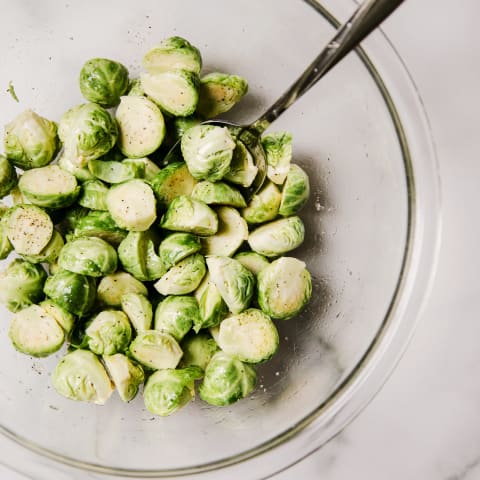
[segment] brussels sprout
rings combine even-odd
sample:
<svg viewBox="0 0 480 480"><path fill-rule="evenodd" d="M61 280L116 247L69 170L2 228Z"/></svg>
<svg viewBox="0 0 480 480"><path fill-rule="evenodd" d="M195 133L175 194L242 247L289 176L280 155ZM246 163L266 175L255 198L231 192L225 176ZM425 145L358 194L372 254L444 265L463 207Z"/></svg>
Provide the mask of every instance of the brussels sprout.
<svg viewBox="0 0 480 480"><path fill-rule="evenodd" d="M86 165L81 167L76 164L77 160L74 156L68 156L67 152L63 151L58 161L58 166L67 172L71 174L78 180L81 182L83 182L96 179L90 171Z"/></svg>
<svg viewBox="0 0 480 480"><path fill-rule="evenodd" d="M197 366L203 370L205 370L212 357L219 349L219 348L214 339L206 332L201 332L197 334L188 335L182 340L181 347L184 353L180 363L181 367Z"/></svg>
<svg viewBox="0 0 480 480"><path fill-rule="evenodd" d="M75 323L75 316L49 299L39 302L39 306L60 325L66 334L69 334L72 330Z"/></svg>
<svg viewBox="0 0 480 480"><path fill-rule="evenodd" d="M31 110L26 110L5 126L4 143L5 155L15 166L25 170L46 165L54 158L58 150L59 144L57 134L57 125L53 122L46 119L40 116Z"/></svg>
<svg viewBox="0 0 480 480"><path fill-rule="evenodd" d="M143 172L140 178L144 178L147 182L151 182L161 171L160 167L159 167L152 161L145 157L140 158L128 158L123 161L123 164L127 165L131 165L136 168L139 173Z"/></svg>
<svg viewBox="0 0 480 480"><path fill-rule="evenodd" d="M130 81L130 82L127 93L128 96L140 96L140 97L144 96L144 92L142 87L140 78L135 78Z"/></svg>
<svg viewBox="0 0 480 480"><path fill-rule="evenodd" d="M239 208L247 206L242 194L238 190L223 182L216 182L202 181L197 183L191 194L192 198L202 201L207 204L220 205L225 205Z"/></svg>
<svg viewBox="0 0 480 480"><path fill-rule="evenodd" d="M178 263L173 267L154 284L155 289L162 295L183 295L193 292L199 285L206 272L205 261L202 255L196 253L186 258Z"/></svg>
<svg viewBox="0 0 480 480"><path fill-rule="evenodd" d="M58 265L63 269L73 272L94 277L98 277L115 272L117 268L117 254L114 248L110 244L98 237L80 237L66 243L62 249L58 258Z"/></svg>
<svg viewBox="0 0 480 480"><path fill-rule="evenodd" d="M107 211L106 199L106 195L108 191L108 187L104 183L99 180L89 180L82 184L81 191L80 195L78 199L78 204L86 208L94 210Z"/></svg>
<svg viewBox="0 0 480 480"><path fill-rule="evenodd" d="M56 165L50 165L48 166L32 169L24 173L20 178L18 185L19 189L27 200L33 204L45 208L56 209L70 206L76 199L80 192L80 188L77 184L75 176Z"/></svg>
<svg viewBox="0 0 480 480"><path fill-rule="evenodd" d="M136 332L139 333L151 329L153 316L152 305L146 296L138 293L130 292L121 296L121 307L122 309L128 317Z"/></svg>
<svg viewBox="0 0 480 480"><path fill-rule="evenodd" d="M236 251L248 237L248 228L247 224L238 211L230 207L218 207L216 211L218 218L218 230L216 234L202 239L203 251L205 255L209 255L232 256Z"/></svg>
<svg viewBox="0 0 480 480"><path fill-rule="evenodd" d="M120 353L118 353L113 355L105 356L103 358L106 368L121 398L124 402L128 402L134 399L138 392L139 385L144 382L144 372L141 366L136 364L126 356Z"/></svg>
<svg viewBox="0 0 480 480"><path fill-rule="evenodd" d="M290 133L284 132L276 132L264 136L262 139L262 145L265 152L267 165L267 177L273 182L277 184L283 184L288 174L292 157L292 137Z"/></svg>
<svg viewBox="0 0 480 480"><path fill-rule="evenodd" d="M248 242L252 250L268 257L274 257L279 256L298 247L303 243L304 237L304 226L302 220L297 216L293 216L271 222L259 227L249 234Z"/></svg>
<svg viewBox="0 0 480 480"><path fill-rule="evenodd" d="M251 363L256 363L263 362L271 358L278 348L279 342L279 336L276 328L270 317L260 310L254 308L250 308L237 315L230 316L221 322L219 328L218 345L224 352L235 357L244 362Z"/></svg>
<svg viewBox="0 0 480 480"><path fill-rule="evenodd" d="M101 405L105 403L113 392L113 388L112 383L105 369L96 355L89 351L85 350L76 350L67 354L57 365L52 375L52 383L56 391L61 395L71 400L86 401Z"/></svg>
<svg viewBox="0 0 480 480"><path fill-rule="evenodd" d="M154 329L171 334L177 341L181 341L183 338L192 327L193 323L199 321L199 311L197 302L195 298L191 296L167 296L164 300L159 303L156 309L154 319Z"/></svg>
<svg viewBox="0 0 480 480"><path fill-rule="evenodd" d="M57 218L55 223L57 223L60 229L63 234L72 233L76 227L80 219L88 215L90 210L76 204L72 206L61 211L56 213L60 214L60 218Z"/></svg>
<svg viewBox="0 0 480 480"><path fill-rule="evenodd" d="M33 205L24 204L13 207L9 212L6 219L7 225L6 230L8 238L17 253L27 255L35 255L40 254L50 241L53 234L53 224L50 217L45 211L38 207Z"/></svg>
<svg viewBox="0 0 480 480"><path fill-rule="evenodd" d="M216 213L204 203L183 195L172 200L166 212L161 219L160 227L170 230L193 233L199 235L212 235L216 233L218 229L218 219Z"/></svg>
<svg viewBox="0 0 480 480"><path fill-rule="evenodd" d="M173 336L167 333L154 330L147 330L138 334L131 344L129 348L130 355L141 364L152 369L162 369L175 368L178 364L183 353L179 345Z"/></svg>
<svg viewBox="0 0 480 480"><path fill-rule="evenodd" d="M159 255L164 265L168 268L173 266L190 255L199 252L201 249L201 243L198 237L190 233L172 233L165 238L160 244L159 249Z"/></svg>
<svg viewBox="0 0 480 480"><path fill-rule="evenodd" d="M145 231L152 225L156 218L156 207L155 198L152 190L149 185L142 180L134 179L112 187L109 190L106 199L108 210L117 225L128 230L135 231Z"/></svg>
<svg viewBox="0 0 480 480"><path fill-rule="evenodd" d="M281 205L280 203L279 214L283 216L290 216L299 212L308 200L310 193L310 187L308 175L306 173L301 167L295 164L291 164L282 192Z"/></svg>
<svg viewBox="0 0 480 480"><path fill-rule="evenodd" d="M110 184L116 184L137 178L144 178L144 165L136 165L126 162L112 161L108 161L98 159L88 161L88 167L92 174L98 179Z"/></svg>
<svg viewBox="0 0 480 480"><path fill-rule="evenodd" d="M74 236L79 237L87 236L100 238L113 245L118 245L126 237L128 232L117 225L108 211L90 211L87 215L80 217L77 221L73 232Z"/></svg>
<svg viewBox="0 0 480 480"><path fill-rule="evenodd" d="M193 177L200 180L207 180L215 182L223 178L229 169L235 147L235 143L227 127L200 124L191 128L185 132L181 140L181 151L190 172Z"/></svg>
<svg viewBox="0 0 480 480"><path fill-rule="evenodd" d="M4 215L0 221L0 260L7 258L9 254L13 251L13 246L8 238L7 232L8 220L8 216Z"/></svg>
<svg viewBox="0 0 480 480"><path fill-rule="evenodd" d="M15 169L11 163L7 159L7 158L0 154L0 198L2 198L10 193L13 187L17 185L17 175Z"/></svg>
<svg viewBox="0 0 480 480"><path fill-rule="evenodd" d="M176 117L173 122L174 136L174 140L180 140L186 131L191 128L201 123L201 119L196 115L192 115L187 117Z"/></svg>
<svg viewBox="0 0 480 480"><path fill-rule="evenodd" d="M84 316L90 312L95 302L96 290L96 284L94 278L65 270L59 269L56 273L48 277L45 283L44 289L44 293L58 305L69 312L80 316Z"/></svg>
<svg viewBox="0 0 480 480"><path fill-rule="evenodd" d="M267 181L257 193L253 195L247 207L242 210L242 215L249 224L257 224L267 222L272 220L278 215L282 195L277 187L273 182Z"/></svg>
<svg viewBox="0 0 480 480"><path fill-rule="evenodd" d="M16 312L32 304L36 303L43 298L43 288L47 275L45 271L40 265L36 265L24 260L18 259L14 259L7 267L4 271L0 273L0 303L4 304L9 311Z"/></svg>
<svg viewBox="0 0 480 480"><path fill-rule="evenodd" d="M104 310L96 315L88 324L85 332L88 348L93 352L99 355L112 355L116 353L125 351L130 343L132 335L132 330L127 316L122 311L114 310Z"/></svg>
<svg viewBox="0 0 480 480"><path fill-rule="evenodd" d="M247 396L254 390L256 382L256 373L252 366L243 363L239 360L221 351L215 353L206 368L204 378L199 390L199 394L201 399L210 404L218 406L222 406L229 405Z"/></svg>
<svg viewBox="0 0 480 480"><path fill-rule="evenodd" d="M160 258L156 255L153 242L153 234L149 231L143 232L130 232L119 246L118 251L119 258L125 270L139 280L144 281L155 280L161 277L167 270Z"/></svg>
<svg viewBox="0 0 480 480"><path fill-rule="evenodd" d="M259 273L258 278L258 302L261 308L266 314L275 319L287 320L291 318L301 311L310 299L312 291L312 285L311 276L305 266L305 263L293 257L281 257L273 262Z"/></svg>
<svg viewBox="0 0 480 480"><path fill-rule="evenodd" d="M188 116L194 113L198 103L198 89L199 81L197 75L191 72L184 70L173 70L154 74L144 73L140 75L141 81L141 85L146 95L152 99L160 108L165 113L175 116ZM132 99L138 97L128 97Z"/></svg>
<svg viewBox="0 0 480 480"><path fill-rule="evenodd" d="M52 263L56 261L64 245L64 241L62 236L58 231L54 230L51 238L49 242L42 250L39 254L33 255L21 255L24 259L29 261L32 263Z"/></svg>
<svg viewBox="0 0 480 480"><path fill-rule="evenodd" d="M89 160L93 160L99 158L107 153L116 143L118 132L116 123L107 110L96 104L91 103L76 106L67 111L61 118L59 125L58 132L60 138L64 145L64 154L73 166L82 168L87 166Z"/></svg>
<svg viewBox="0 0 480 480"><path fill-rule="evenodd" d="M86 61L80 72L79 84L82 95L89 101L99 104L105 107L112 107L118 104L120 98L126 91L129 85L128 70L121 63L111 60L103 58L94 58Z"/></svg>
<svg viewBox="0 0 480 480"><path fill-rule="evenodd" d="M172 70L183 69L198 74L200 73L202 62L201 56L199 50L182 37L174 36L162 40L159 44L148 51L143 58L143 66L148 72L154 74Z"/></svg>
<svg viewBox="0 0 480 480"><path fill-rule="evenodd" d="M241 141L237 140L230 165L229 171L224 175L223 179L235 184L241 185L246 188L252 184L258 172L258 168L255 164L252 155L246 147Z"/></svg>
<svg viewBox="0 0 480 480"><path fill-rule="evenodd" d="M256 275L266 267L270 264L267 258L255 252L248 251L236 254L233 258L238 261L255 275Z"/></svg>
<svg viewBox="0 0 480 480"><path fill-rule="evenodd" d="M217 72L213 72L205 76L201 79L198 105L197 110L201 115L208 119L215 117L230 110L248 91L248 84L246 80L240 76L221 73Z"/></svg>
<svg viewBox="0 0 480 480"><path fill-rule="evenodd" d="M226 316L228 309L219 291L211 279L211 275L208 271L202 282L194 293L194 295L197 300L199 307L199 317L193 319L194 324L193 328L197 334L200 329L213 327L219 324L222 319Z"/></svg>
<svg viewBox="0 0 480 480"><path fill-rule="evenodd" d="M208 268L211 278L231 312L235 314L240 313L248 307L253 296L255 281L254 275L239 262L228 257L216 256L209 256L206 260Z"/></svg>
<svg viewBox="0 0 480 480"><path fill-rule="evenodd" d="M144 97L136 96L125 96L121 98L120 104L116 112L116 118L119 125L119 145L120 149L125 156L133 158L139 158L147 156L159 148L163 141L166 133L164 118L158 106L150 100Z"/></svg>
<svg viewBox="0 0 480 480"><path fill-rule="evenodd" d="M54 318L38 305L30 305L14 315L11 322L9 330L9 337L15 349L22 353L36 357L45 357L59 350L63 344L65 339L64 331Z"/></svg>
<svg viewBox="0 0 480 480"><path fill-rule="evenodd" d="M126 272L118 271L118 272L107 275L100 280L97 290L97 296L98 302L102 305L117 307L121 307L121 297L127 293L137 293L147 296L148 294L147 288L142 283Z"/></svg>
<svg viewBox="0 0 480 480"><path fill-rule="evenodd" d="M202 377L202 372L200 368L194 366L176 370L172 369L159 370L152 374L147 381L144 390L143 395L146 408L154 415L167 416L177 411L188 403L195 396L194 385L194 381Z"/></svg>
<svg viewBox="0 0 480 480"><path fill-rule="evenodd" d="M186 162L173 162L165 167L152 181L151 186L160 205L167 207L176 197L184 195L188 196L191 194L196 183L196 181L191 175L185 163Z"/></svg>

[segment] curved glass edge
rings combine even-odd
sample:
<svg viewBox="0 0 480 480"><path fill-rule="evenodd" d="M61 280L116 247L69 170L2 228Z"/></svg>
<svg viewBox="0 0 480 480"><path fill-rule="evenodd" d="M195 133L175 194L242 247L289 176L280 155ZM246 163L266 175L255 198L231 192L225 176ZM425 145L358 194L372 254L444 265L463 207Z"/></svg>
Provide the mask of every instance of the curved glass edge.
<svg viewBox="0 0 480 480"><path fill-rule="evenodd" d="M403 273L388 316L370 348L351 375L327 401L301 422L270 442L237 456L207 465L172 471L138 471L116 470L97 465L87 464L55 454L16 436L13 432L2 430L4 436L0 438L0 447L4 453L10 452L0 462L11 469L38 479L49 478L53 472L63 472L73 479L79 468L107 476L146 478L161 478L176 477L220 479L226 474L242 473L242 478L267 478L302 460L330 440L355 418L382 387L405 351L432 286L440 244L441 218L440 183L438 163L428 118L419 92L405 64L386 35L378 30L365 41L360 55L380 88L392 115L404 152L410 192L410 229ZM305 0L334 25L340 24L330 11L313 0ZM416 117L415 129L408 123L403 124L401 118ZM415 176L411 164L411 157L424 160L415 164ZM394 103L389 92L399 92ZM18 451L18 443L29 450ZM369 59L381 59L381 62L373 62ZM378 70L373 64L382 66ZM411 89L403 88L406 83Z"/></svg>

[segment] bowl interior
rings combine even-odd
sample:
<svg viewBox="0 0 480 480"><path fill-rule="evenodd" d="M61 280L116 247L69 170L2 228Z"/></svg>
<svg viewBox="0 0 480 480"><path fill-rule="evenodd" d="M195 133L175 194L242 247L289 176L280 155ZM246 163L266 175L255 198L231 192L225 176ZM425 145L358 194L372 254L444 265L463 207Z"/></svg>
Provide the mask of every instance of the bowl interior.
<svg viewBox="0 0 480 480"><path fill-rule="evenodd" d="M293 254L305 260L314 278L314 292L308 308L295 319L278 323L281 339L280 351L272 360L260 366L256 394L230 407L211 408L198 399L170 418L155 418L145 410L141 397L126 405L115 394L104 407L72 402L59 397L50 385L50 374L62 353L38 361L15 352L7 337L9 314L3 309L0 330L0 425L20 439L82 463L129 470L173 470L219 462L266 443L293 427L330 398L354 370L383 323L396 289L406 250L409 202L404 160L392 118L375 81L357 55L350 55L274 124L270 130L289 130L294 137L294 161L306 169L311 179L312 195L301 215L306 222L306 243ZM247 0L240 4L218 0L200 2L144 0L135 4L125 0L67 2L27 0L11 3L0 19L0 39L2 54L0 123L4 124L25 108L30 108L55 121L67 108L83 102L76 79L84 61L94 56L120 60L137 75L143 53L165 36L178 35L186 37L202 51L205 72L222 71L240 74L249 80L249 95L228 117L240 122L252 120L280 95L315 56L334 31L328 22L303 1ZM21 101L17 104L5 91L11 79Z"/></svg>

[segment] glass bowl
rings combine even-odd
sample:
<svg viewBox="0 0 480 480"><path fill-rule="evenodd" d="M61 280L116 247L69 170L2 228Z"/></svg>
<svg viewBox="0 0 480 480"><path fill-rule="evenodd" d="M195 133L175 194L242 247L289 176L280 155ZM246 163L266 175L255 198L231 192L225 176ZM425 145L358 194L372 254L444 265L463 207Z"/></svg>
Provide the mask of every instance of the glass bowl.
<svg viewBox="0 0 480 480"><path fill-rule="evenodd" d="M294 254L305 260L313 276L313 297L307 309L293 321L277 322L282 342L275 358L258 368L258 386L253 396L227 408L210 407L198 399L170 418L155 418L145 410L141 397L126 405L115 394L104 407L69 401L55 394L49 376L62 353L40 361L15 352L7 337L9 313L4 310L0 333L0 444L4 463L35 478L51 478L52 472L69 472L67 478L75 477L79 469L105 474L141 477L169 477L184 475L213 479L238 474L245 478L263 478L295 462L321 446L342 429L379 389L405 348L431 280L439 240L440 213L438 172L426 117L412 80L388 39L378 30L364 42L363 49L349 56L275 123L270 130L290 130L294 139L294 160L305 168L311 177L312 197L302 213L307 229L305 244ZM7 4L0 19L0 42L2 53L0 123L6 123L23 109L31 108L50 119L58 119L67 108L83 102L77 85L79 71L86 58L105 57L121 61L137 74L143 53L165 36L182 35L200 48L204 59L204 72L217 70L240 74L249 79L250 91L243 103L226 117L241 122L252 120L276 99L316 55L332 34L338 18L345 20L355 7L353 0L317 2L296 0L192 1L187 0L97 1L24 0ZM12 80L20 100L17 104L5 91Z"/></svg>

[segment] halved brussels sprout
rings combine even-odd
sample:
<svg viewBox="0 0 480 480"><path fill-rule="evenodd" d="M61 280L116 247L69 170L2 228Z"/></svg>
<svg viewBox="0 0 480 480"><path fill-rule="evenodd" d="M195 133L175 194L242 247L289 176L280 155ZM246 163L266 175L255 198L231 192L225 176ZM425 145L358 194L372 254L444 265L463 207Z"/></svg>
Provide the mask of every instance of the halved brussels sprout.
<svg viewBox="0 0 480 480"><path fill-rule="evenodd" d="M146 95L152 99L160 108L160 109L168 114L175 116L189 116L195 112L198 102L198 92L199 80L196 74L185 70L171 70L154 74L144 73L140 75L141 85ZM131 98L139 98L137 97L128 97Z"/></svg>
<svg viewBox="0 0 480 480"><path fill-rule="evenodd" d="M58 131L59 136L64 145L64 154L74 166L82 168L87 166L89 160L93 160L99 158L104 155L112 149L116 142L118 133L117 124L108 111L103 108L99 105L91 103L76 106L67 111L61 118Z"/></svg>
<svg viewBox="0 0 480 480"><path fill-rule="evenodd" d="M200 251L202 247L200 240L197 236L190 233L182 233L173 233L169 235L160 243L159 250L159 255L164 265L168 268L172 267L180 261L191 255Z"/></svg>
<svg viewBox="0 0 480 480"><path fill-rule="evenodd" d="M121 298L121 307L122 309L128 317L136 332L139 333L151 329L153 316L153 312L152 305L146 296L138 293L131 292L124 294Z"/></svg>
<svg viewBox="0 0 480 480"><path fill-rule="evenodd" d="M78 166L76 157L70 152L63 151L60 156L58 162L58 166L67 172L71 173L78 181L83 182L96 179L90 171L87 166L87 162L84 166Z"/></svg>
<svg viewBox="0 0 480 480"><path fill-rule="evenodd" d="M103 357L106 368L121 398L124 402L128 402L134 399L138 392L139 385L144 382L145 375L141 366L135 363L126 356L120 353Z"/></svg>
<svg viewBox="0 0 480 480"><path fill-rule="evenodd" d="M134 179L112 187L109 190L106 199L108 210L115 222L122 228L133 231L145 231L152 225L156 218L156 204L154 195L150 186L142 180Z"/></svg>
<svg viewBox="0 0 480 480"><path fill-rule="evenodd" d="M116 307L121 307L121 298L128 293L137 293L147 296L148 294L147 288L142 283L126 272L118 271L118 272L107 275L102 278L98 285L97 292L97 296L98 302L102 305Z"/></svg>
<svg viewBox="0 0 480 480"><path fill-rule="evenodd" d="M204 255L209 255L232 256L236 251L248 237L248 228L247 224L238 211L233 208L223 206L216 209L218 220L218 230L216 234L202 239L203 251Z"/></svg>
<svg viewBox="0 0 480 480"><path fill-rule="evenodd" d="M166 212L162 217L160 223L161 227L170 230L193 233L199 235L212 235L216 233L218 229L218 221L217 214L209 207L205 203L192 199L188 196L182 195L172 200Z"/></svg>
<svg viewBox="0 0 480 480"><path fill-rule="evenodd" d="M47 299L39 303L39 306L60 325L66 334L69 334L72 330L75 323L75 319L74 315L63 308L50 299Z"/></svg>
<svg viewBox="0 0 480 480"><path fill-rule="evenodd" d="M310 299L312 292L312 285L311 276L307 269L304 262L292 257L281 257L273 262L259 273L258 278L258 302L262 310L272 318L277 319L286 320L291 318L301 311Z"/></svg>
<svg viewBox="0 0 480 480"><path fill-rule="evenodd" d="M200 51L185 39L178 36L174 36L162 40L159 44L148 51L143 58L143 66L148 72L154 74L172 70L183 69L198 74L200 73L202 62Z"/></svg>
<svg viewBox="0 0 480 480"><path fill-rule="evenodd" d="M80 188L77 184L75 176L56 165L48 165L48 166L32 169L24 173L20 178L18 186L25 198L31 203L44 208L56 209L70 206L76 199L80 192Z"/></svg>
<svg viewBox="0 0 480 480"><path fill-rule="evenodd" d="M242 194L238 190L223 182L200 181L194 188L191 194L192 198L202 201L207 204L220 205L225 205L239 208L247 206Z"/></svg>
<svg viewBox="0 0 480 480"><path fill-rule="evenodd" d="M254 308L250 308L237 315L230 316L221 322L219 328L218 345L224 352L233 356L244 362L251 363L256 363L263 362L271 358L278 349L279 341L279 337L277 329L269 316L262 311Z"/></svg>
<svg viewBox="0 0 480 480"><path fill-rule="evenodd" d="M199 310L197 302L195 298L191 296L172 296L167 297L159 303L155 311L154 322L154 329L171 334L177 341L181 341L183 338L192 327L193 323L199 321Z"/></svg>
<svg viewBox="0 0 480 480"><path fill-rule="evenodd" d="M62 249L58 258L58 265L63 269L73 272L94 277L100 277L115 272L117 268L117 252L110 244L98 237L80 237L66 243Z"/></svg>
<svg viewBox="0 0 480 480"><path fill-rule="evenodd" d="M115 246L119 244L127 236L128 232L117 225L108 211L92 211L81 217L76 221L73 233L75 237L81 237L85 236L94 237L98 237Z"/></svg>
<svg viewBox="0 0 480 480"><path fill-rule="evenodd" d="M136 168L139 172L143 172L141 178L143 178L148 182L152 182L161 171L160 167L158 166L152 161L145 157L139 158L126 158L122 163L126 165L131 165Z"/></svg>
<svg viewBox="0 0 480 480"><path fill-rule="evenodd" d="M213 255L206 258L208 268L211 278L231 312L235 314L240 313L248 307L251 301L254 292L255 278L253 274L239 262L229 257L217 256Z"/></svg>
<svg viewBox="0 0 480 480"><path fill-rule="evenodd" d="M255 275L256 275L266 267L270 264L267 258L255 252L249 251L241 252L235 255L233 258L238 261Z"/></svg>
<svg viewBox="0 0 480 480"><path fill-rule="evenodd" d="M128 318L124 312L117 310L104 310L99 313L89 322L85 332L88 348L93 352L99 355L111 355L125 351L130 343L132 335L132 330Z"/></svg>
<svg viewBox="0 0 480 480"><path fill-rule="evenodd" d="M203 381L199 389L199 394L201 399L210 404L218 406L222 406L229 405L247 396L254 390L256 382L256 373L252 366L246 364L222 351L220 351L214 354L206 368Z"/></svg>
<svg viewBox="0 0 480 480"><path fill-rule="evenodd" d="M64 331L54 318L38 305L30 305L13 316L9 329L9 337L15 349L22 353L36 357L45 357L59 350L63 344L65 339Z"/></svg>
<svg viewBox="0 0 480 480"><path fill-rule="evenodd" d="M290 133L284 132L275 132L264 136L262 139L262 145L266 155L267 167L267 177L273 182L277 184L283 184L288 174L292 157L292 137Z"/></svg>
<svg viewBox="0 0 480 480"><path fill-rule="evenodd" d="M199 285L206 272L205 261L204 257L197 253L186 258L178 263L173 267L154 284L155 289L162 295L184 295L193 292Z"/></svg>
<svg viewBox="0 0 480 480"><path fill-rule="evenodd" d="M94 58L85 62L80 72L79 84L82 95L89 101L99 104L105 107L112 107L118 104L120 98L127 90L129 83L128 72L127 68L120 63L106 58Z"/></svg>
<svg viewBox="0 0 480 480"><path fill-rule="evenodd" d="M17 175L15 169L12 164L8 161L6 157L0 154L0 198L2 198L10 193L13 187L17 186Z"/></svg>
<svg viewBox="0 0 480 480"><path fill-rule="evenodd" d="M205 370L212 357L220 349L209 333L205 332L201 332L197 334L190 334L185 337L181 343L181 347L184 353L180 363L181 367L197 366L203 370Z"/></svg>
<svg viewBox="0 0 480 480"><path fill-rule="evenodd" d="M103 405L108 400L114 389L111 381L104 367L95 354L89 351L79 349L69 353L58 363L52 375L52 383L56 391L61 395L72 400L92 402L96 404Z"/></svg>
<svg viewBox="0 0 480 480"><path fill-rule="evenodd" d="M213 327L219 324L221 320L225 317L228 312L228 308L215 284L212 282L210 273L208 271L202 282L194 293L194 295L197 300L199 307L199 317L194 319L194 331L198 333L200 329Z"/></svg>
<svg viewBox="0 0 480 480"><path fill-rule="evenodd" d="M200 368L192 366L184 369L170 369L160 370L151 375L147 381L144 390L143 395L146 408L154 415L167 416L177 411L188 403L195 396L194 385L194 381L202 377L202 372Z"/></svg>
<svg viewBox="0 0 480 480"><path fill-rule="evenodd" d="M51 219L45 211L38 207L33 205L24 204L15 206L8 212L5 220L7 224L6 230L8 238L17 253L24 255L35 255L40 254L50 241L53 234L53 224Z"/></svg>
<svg viewBox="0 0 480 480"><path fill-rule="evenodd" d="M205 76L201 79L198 105L197 110L201 115L208 119L215 117L230 110L248 91L248 84L246 80L240 76L214 72Z"/></svg>
<svg viewBox="0 0 480 480"><path fill-rule="evenodd" d="M282 190L282 197L279 210L279 214L283 216L290 216L299 212L308 200L310 193L310 189L309 178L305 171L299 166L291 163L289 172L286 179L285 184Z"/></svg>
<svg viewBox="0 0 480 480"><path fill-rule="evenodd" d="M196 181L190 173L185 162L173 162L165 167L151 182L151 186L160 205L166 207L177 197L182 196L187 196L191 194L196 183Z"/></svg>
<svg viewBox="0 0 480 480"><path fill-rule="evenodd" d="M90 160L88 163L88 167L90 171L94 176L96 178L110 184L116 184L137 178L144 178L144 165L136 165L127 162L109 161L98 159L96 160Z"/></svg>
<svg viewBox="0 0 480 480"><path fill-rule="evenodd" d="M19 259L14 259L7 267L4 271L0 273L0 303L4 304L6 308L14 313L27 307L32 304L37 303L43 298L43 288L47 275L44 269L39 265L33 264L27 261Z"/></svg>
<svg viewBox="0 0 480 480"><path fill-rule="evenodd" d="M49 163L55 156L58 150L59 144L57 134L57 124L40 116L31 110L26 110L5 126L4 143L5 155L15 166L25 170L43 166Z"/></svg>
<svg viewBox="0 0 480 480"><path fill-rule="evenodd" d="M60 269L46 279L43 292L57 304L69 312L77 315L81 317L87 315L92 309L95 301L96 291L96 283L94 278L65 270Z"/></svg>
<svg viewBox="0 0 480 480"><path fill-rule="evenodd" d="M242 210L242 215L249 224L257 224L267 222L272 220L278 215L282 196L277 186L272 181L267 181L257 193L253 195L247 207Z"/></svg>
<svg viewBox="0 0 480 480"><path fill-rule="evenodd" d="M94 210L107 211L106 196L108 191L108 187L104 183L97 179L84 182L81 186L81 191L80 195L78 199L78 204L86 208Z"/></svg>
<svg viewBox="0 0 480 480"><path fill-rule="evenodd" d="M58 231L54 230L51 238L47 245L45 246L39 254L33 255L21 255L24 259L29 261L32 263L52 263L56 261L64 245L64 241L62 235Z"/></svg>
<svg viewBox="0 0 480 480"><path fill-rule="evenodd" d="M186 163L191 174L195 178L201 180L207 180L214 182L222 179L229 170L233 154L236 144L231 135L227 127L200 124L191 128L185 132L181 140L181 150Z"/></svg>
<svg viewBox="0 0 480 480"><path fill-rule="evenodd" d="M254 163L252 155L246 147L241 141L237 140L228 172L224 175L223 179L235 184L241 185L246 188L252 184L258 172L258 168Z"/></svg>
<svg viewBox="0 0 480 480"><path fill-rule="evenodd" d="M201 118L196 115L192 115L185 117L176 117L173 122L174 136L174 140L180 140L186 131L192 127L201 123Z"/></svg>
<svg viewBox="0 0 480 480"><path fill-rule="evenodd" d="M253 251L269 257L277 257L298 247L303 243L305 232L304 225L301 219L297 216L290 217L274 221L257 228L249 234L248 242Z"/></svg>
<svg viewBox="0 0 480 480"><path fill-rule="evenodd" d="M119 125L119 145L120 149L125 156L132 158L139 158L147 156L157 150L163 142L166 132L164 119L161 111L156 104L147 98L138 96L123 96L120 101L120 104L116 112L116 118Z"/></svg>
<svg viewBox="0 0 480 480"><path fill-rule="evenodd" d="M183 353L179 345L173 336L169 334L155 330L147 330L138 334L131 344L129 348L130 355L141 364L152 369L161 369L176 368L181 358Z"/></svg>

